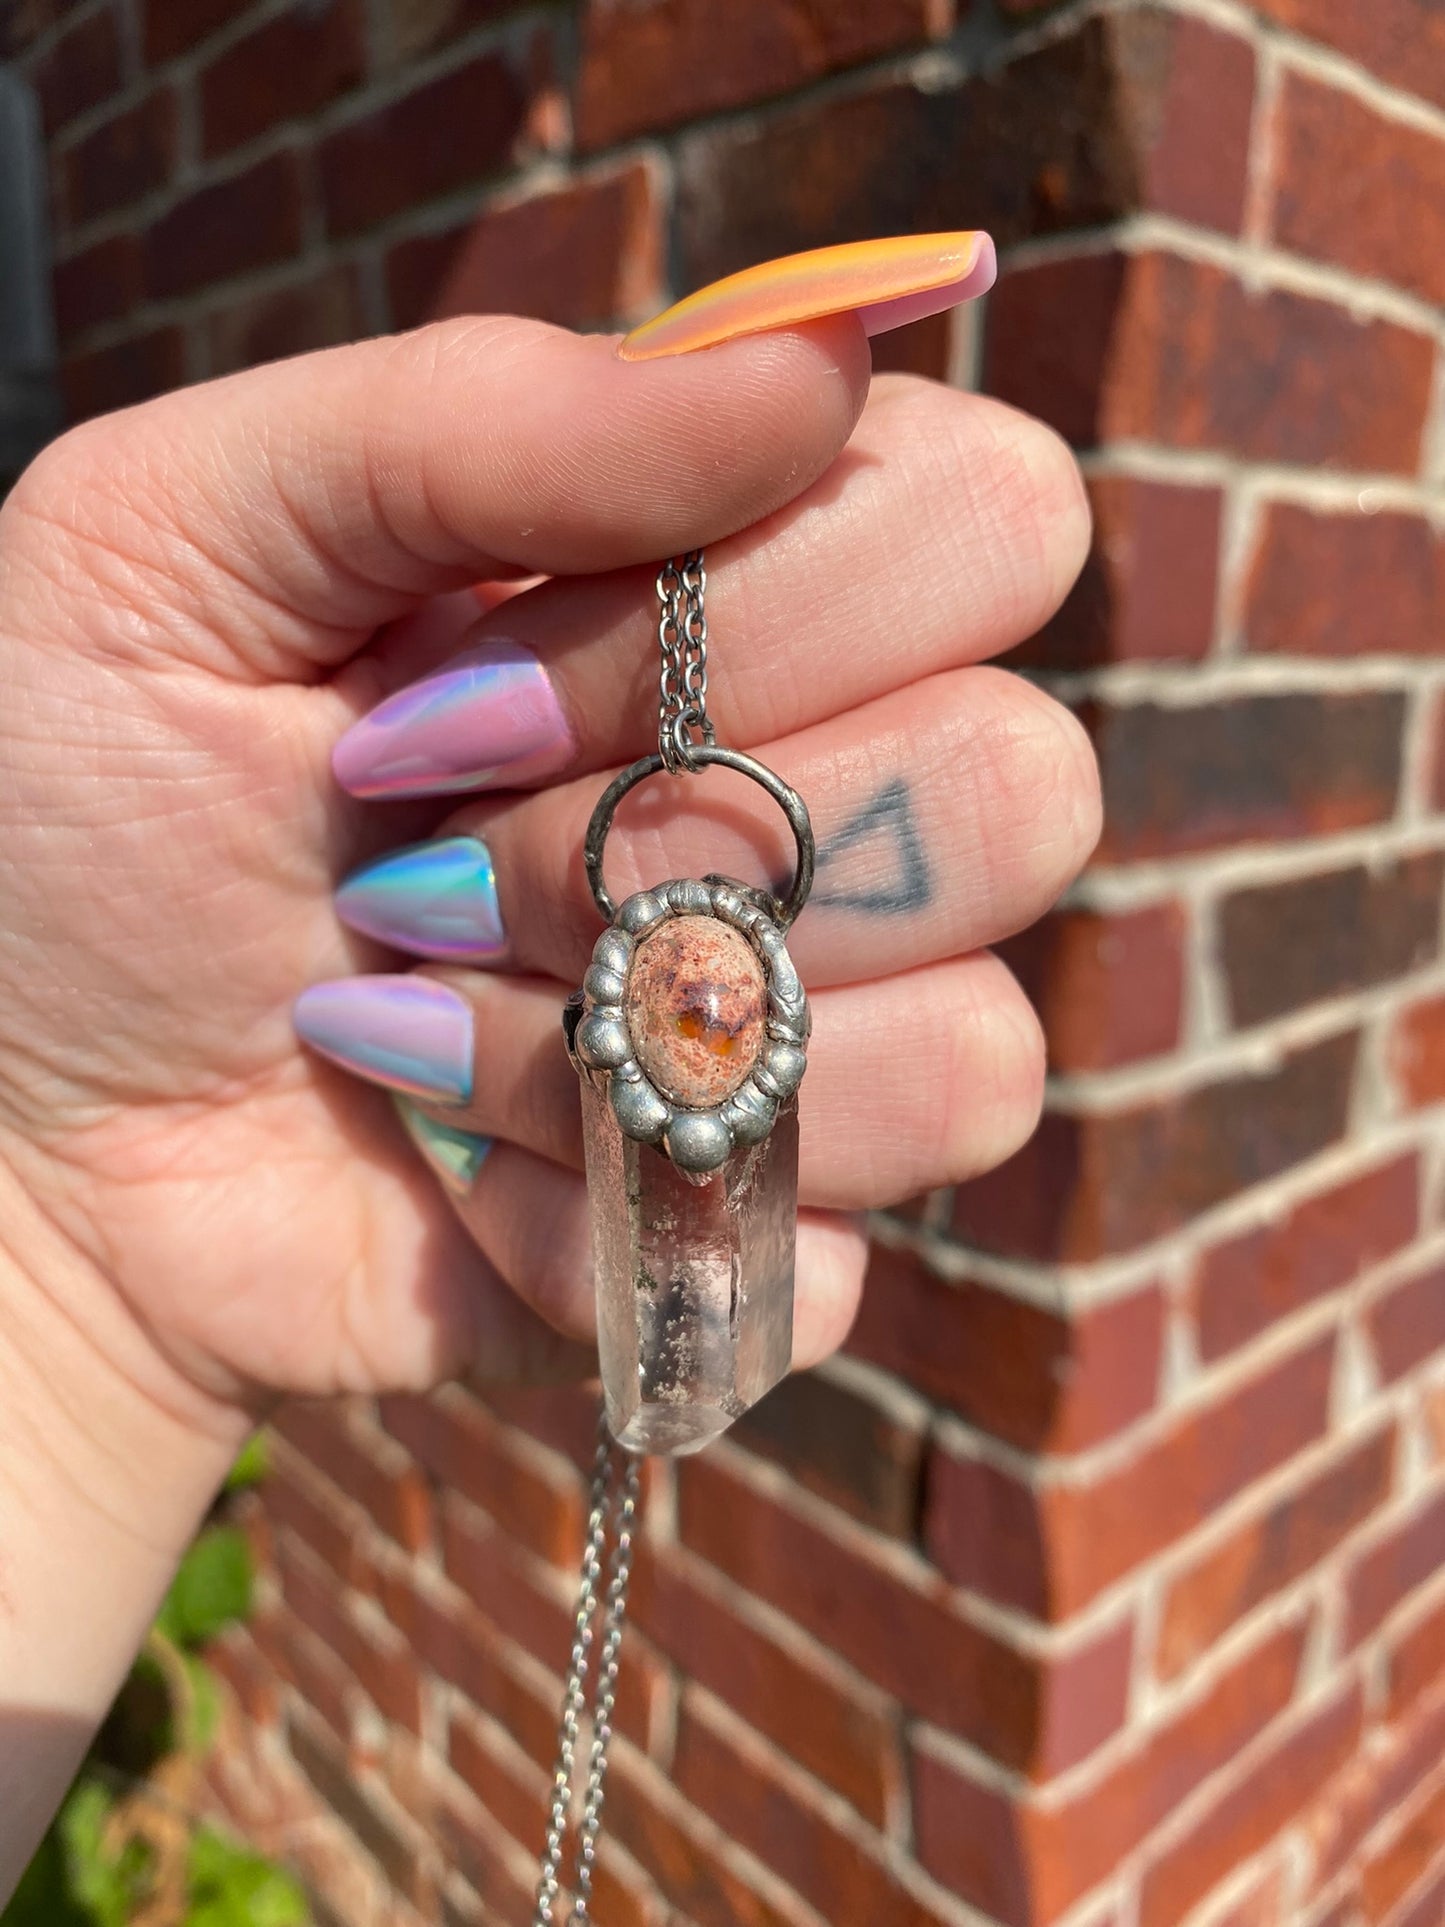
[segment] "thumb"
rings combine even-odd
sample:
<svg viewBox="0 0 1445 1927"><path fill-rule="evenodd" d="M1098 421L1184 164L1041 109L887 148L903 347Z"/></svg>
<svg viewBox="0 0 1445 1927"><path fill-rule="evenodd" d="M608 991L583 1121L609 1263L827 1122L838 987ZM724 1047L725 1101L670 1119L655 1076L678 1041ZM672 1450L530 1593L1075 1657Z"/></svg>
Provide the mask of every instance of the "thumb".
<svg viewBox="0 0 1445 1927"><path fill-rule="evenodd" d="M866 396L870 359L861 322L849 314L788 331L748 337L695 355L627 363L611 342L512 317L466 318L292 360L188 389L79 427L49 447L21 480L3 509L5 544L52 587L26 619L70 646L102 649L109 658L197 660L231 677L308 680L349 656L373 629L433 594L492 574L594 572L660 558L731 534L801 493L839 454ZM70 582L89 593L56 596L53 585Z"/></svg>

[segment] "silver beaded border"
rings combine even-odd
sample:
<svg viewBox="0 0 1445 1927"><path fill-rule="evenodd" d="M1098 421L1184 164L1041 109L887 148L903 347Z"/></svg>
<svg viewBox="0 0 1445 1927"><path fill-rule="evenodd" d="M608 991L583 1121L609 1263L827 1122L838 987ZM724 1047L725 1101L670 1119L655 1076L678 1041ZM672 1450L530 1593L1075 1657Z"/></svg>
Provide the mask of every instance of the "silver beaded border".
<svg viewBox="0 0 1445 1927"><path fill-rule="evenodd" d="M596 942L582 989L568 1006L568 1046L580 1074L602 1079L622 1133L640 1143L657 1146L685 1173L702 1177L719 1170L735 1148L760 1143L770 1134L782 1106L796 1093L806 1068L806 1049L811 1020L807 997L787 949L785 928L758 894L731 879L712 875L704 879L678 879L632 895L618 907L613 921ZM757 1063L737 1091L716 1107L697 1111L676 1106L658 1090L637 1062L623 1004L627 976L638 941L670 917L711 915L744 935L763 965L768 1001L765 1041Z"/></svg>

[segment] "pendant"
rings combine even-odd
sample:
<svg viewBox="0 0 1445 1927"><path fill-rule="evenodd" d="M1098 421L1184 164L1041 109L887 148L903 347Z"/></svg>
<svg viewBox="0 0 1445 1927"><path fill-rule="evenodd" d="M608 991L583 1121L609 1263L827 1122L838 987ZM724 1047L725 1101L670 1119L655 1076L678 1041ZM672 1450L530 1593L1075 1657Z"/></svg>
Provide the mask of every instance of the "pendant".
<svg viewBox="0 0 1445 1927"><path fill-rule="evenodd" d="M689 745L691 770L720 764L752 777L781 804L795 833L799 869L788 902L722 876L667 881L613 906L602 879L602 853L615 809L631 788L666 768L663 756L646 757L615 780L598 804L585 845L589 880L608 927L597 940L583 985L567 1005L564 1023L569 1052L582 1080L585 1153L596 1279L599 1355L607 1422L618 1443L635 1453L679 1454L701 1449L780 1381L790 1368L797 1194L797 1092L804 1073L810 1021L807 998L787 950L786 935L812 884L813 843L805 805L780 778L750 757L705 742Z"/></svg>

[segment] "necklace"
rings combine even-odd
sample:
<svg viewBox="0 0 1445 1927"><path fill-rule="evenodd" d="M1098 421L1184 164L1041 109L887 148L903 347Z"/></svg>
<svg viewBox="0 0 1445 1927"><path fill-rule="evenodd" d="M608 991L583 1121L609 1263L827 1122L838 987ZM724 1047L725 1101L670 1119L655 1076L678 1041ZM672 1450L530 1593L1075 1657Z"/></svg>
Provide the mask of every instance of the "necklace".
<svg viewBox="0 0 1445 1927"><path fill-rule="evenodd" d="M563 1034L581 1085L604 1401L534 1927L589 1922L639 1495L639 1457L699 1451L786 1376L791 1362L798 1139L796 1094L805 1070L810 1009L785 941L811 890L816 852L807 808L800 795L757 759L719 745L708 711L708 646L703 552L669 560L658 573L659 750L623 771L600 797L583 843L591 895L605 923L582 986L567 1002ZM714 766L733 770L758 783L783 811L795 839L796 867L787 898L719 875L663 881L614 904L603 875L604 850L617 808L634 787L659 774L692 777ZM564 1879L569 1833L577 1842L569 1914ZM578 1783L583 1724L590 1727L585 1782Z"/></svg>

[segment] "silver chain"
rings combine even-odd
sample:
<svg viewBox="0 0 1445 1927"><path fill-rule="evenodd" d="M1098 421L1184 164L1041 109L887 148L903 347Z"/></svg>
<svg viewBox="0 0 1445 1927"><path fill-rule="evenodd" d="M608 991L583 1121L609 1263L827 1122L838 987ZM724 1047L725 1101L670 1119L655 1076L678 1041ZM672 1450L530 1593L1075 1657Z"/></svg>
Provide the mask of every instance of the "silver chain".
<svg viewBox="0 0 1445 1927"><path fill-rule="evenodd" d="M702 549L666 561L656 577L656 590L660 605L657 633L661 656L659 684L659 752L670 774L693 771L692 749L698 740L711 746L717 738L707 710L707 621L705 611L706 574Z"/></svg>
<svg viewBox="0 0 1445 1927"><path fill-rule="evenodd" d="M562 1927L562 1916L556 1911L562 1898L563 1865L573 1800L577 1747L584 1718L591 1722L587 1777L577 1829L577 1863L571 1912L565 1917L568 1927L591 1921L590 1902L599 1836L633 1548L633 1530L639 1498L639 1460L614 1446L603 1418L591 1484L589 1515L573 1641L563 1699L558 1753L542 1867L532 1927ZM602 1635L590 1705L587 1686L599 1608ZM604 1556L609 1570L605 1594L601 1591Z"/></svg>

